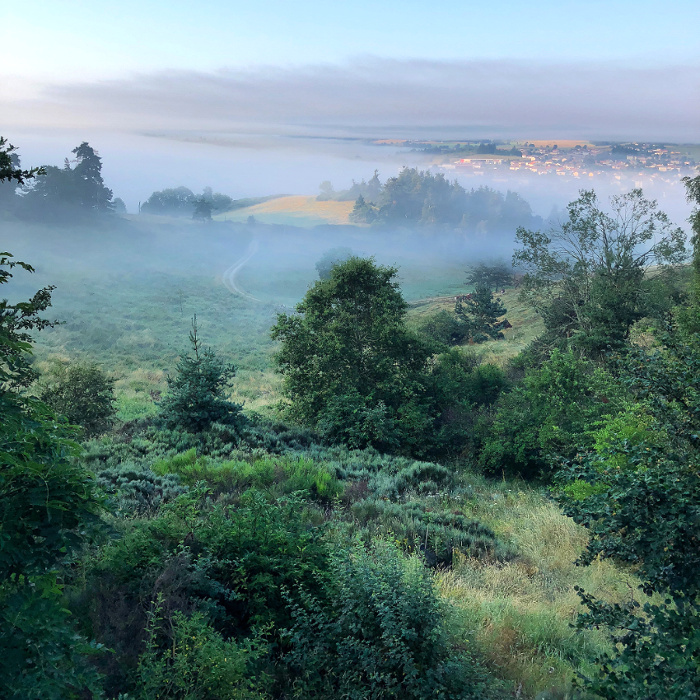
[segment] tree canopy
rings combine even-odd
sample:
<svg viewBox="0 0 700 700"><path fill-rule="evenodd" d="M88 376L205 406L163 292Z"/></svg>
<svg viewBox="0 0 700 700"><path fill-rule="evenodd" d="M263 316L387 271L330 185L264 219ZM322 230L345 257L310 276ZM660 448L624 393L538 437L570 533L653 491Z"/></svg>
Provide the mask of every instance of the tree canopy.
<svg viewBox="0 0 700 700"><path fill-rule="evenodd" d="M673 226L665 213L659 210L656 202L645 198L641 190L637 189L611 199L609 214L601 208L594 191L582 191L579 198L567 206L568 218L560 225L547 232L518 228L516 235L520 247L513 256L513 264L526 272L523 284L523 292L541 314L551 338L571 338L583 348L594 355L603 352L607 347L618 348L626 339L632 324L645 314L645 273L652 265L663 266L678 264L685 259L685 236L680 228Z"/></svg>
<svg viewBox="0 0 700 700"><path fill-rule="evenodd" d="M297 306L295 314L280 314L272 332L273 338L283 341L276 360L285 380L285 392L291 403L290 414L298 420L318 428L332 437L341 437L353 445L373 444L397 448L401 437L409 439L416 427L411 420L422 421L414 410L421 393L420 376L429 355L428 349L405 329L404 320L407 307L396 282L397 268L376 265L373 260L354 257L334 266L328 279L318 281Z"/></svg>

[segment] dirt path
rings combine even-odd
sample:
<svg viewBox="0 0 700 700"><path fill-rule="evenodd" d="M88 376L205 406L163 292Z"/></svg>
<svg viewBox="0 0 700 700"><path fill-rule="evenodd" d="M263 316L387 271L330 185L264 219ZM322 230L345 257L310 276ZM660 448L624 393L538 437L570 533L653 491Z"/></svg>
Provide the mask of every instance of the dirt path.
<svg viewBox="0 0 700 700"><path fill-rule="evenodd" d="M258 241L254 238L250 243L244 255L223 273L222 277L222 281L225 287L232 293L253 301L261 302L261 300L243 290L238 284L237 277L241 270L246 264L256 253L259 247Z"/></svg>

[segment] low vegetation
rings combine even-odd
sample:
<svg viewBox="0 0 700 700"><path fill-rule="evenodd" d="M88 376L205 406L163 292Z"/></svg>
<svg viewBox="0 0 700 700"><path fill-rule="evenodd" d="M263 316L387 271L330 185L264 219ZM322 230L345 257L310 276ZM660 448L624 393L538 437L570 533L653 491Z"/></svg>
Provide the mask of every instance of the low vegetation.
<svg viewBox="0 0 700 700"><path fill-rule="evenodd" d="M225 360L229 350L211 342L187 304L195 287L160 286L177 324L177 348L168 348L156 322L142 326L135 309L129 344L117 327L111 340L90 332L89 319L67 318L83 335L79 353L45 315L53 299L50 285L21 302L23 287L0 305L0 565L0 688L4 698L54 698L399 698L685 698L698 696L698 419L698 280L683 288L662 268L640 275L646 261L626 251L604 275L611 256L604 246L628 230L587 193L571 205L562 235L586 234L587 256L573 266L557 252L555 236L521 231L518 258L530 266L522 285L543 320L515 341L520 304L498 265L470 270L468 315L453 297L410 309L399 288L396 268L336 249L298 306L249 316L248 328L273 328L262 349L249 339L245 373ZM624 202L668 231L667 246L654 252L656 263L677 263L681 238L637 192ZM259 414L231 398L264 390L274 362L282 378L266 386L278 406ZM20 182L38 173L21 170L0 142L0 178ZM32 266L1 253L0 284L18 281ZM491 293L503 284L500 297L514 323L501 339L495 326L503 316ZM37 332L52 333L53 352L32 353ZM205 326L214 338L224 337L230 324L223 318ZM216 294L203 284L201 297L218 311ZM137 405L138 387L155 393L148 404ZM689 196L699 205L697 179L688 181ZM657 304L659 288L670 292L673 303ZM694 273L700 258L695 212ZM107 357L129 374L117 379ZM562 298L567 322L553 311ZM492 339L478 343L476 325Z"/></svg>

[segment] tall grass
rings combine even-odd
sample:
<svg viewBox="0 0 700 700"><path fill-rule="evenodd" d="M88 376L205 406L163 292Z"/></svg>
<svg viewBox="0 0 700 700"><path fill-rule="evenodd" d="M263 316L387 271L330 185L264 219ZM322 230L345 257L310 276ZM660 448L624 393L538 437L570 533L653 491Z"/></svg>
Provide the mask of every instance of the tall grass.
<svg viewBox="0 0 700 700"><path fill-rule="evenodd" d="M457 611L465 638L477 640L499 675L509 679L529 697L545 689L565 695L570 691L573 674L589 670L589 659L609 647L608 639L602 631L579 632L571 626L582 607L573 586L577 585L600 598L612 602L628 601L639 583L633 574L621 570L609 561L596 560L591 566L580 567L575 564L587 541L587 532L564 515L541 491L509 482L494 484L471 477L465 487L467 498L463 505L464 512L492 528L499 537L517 551L517 558L496 562L456 555L453 569L437 574L437 586L442 596Z"/></svg>

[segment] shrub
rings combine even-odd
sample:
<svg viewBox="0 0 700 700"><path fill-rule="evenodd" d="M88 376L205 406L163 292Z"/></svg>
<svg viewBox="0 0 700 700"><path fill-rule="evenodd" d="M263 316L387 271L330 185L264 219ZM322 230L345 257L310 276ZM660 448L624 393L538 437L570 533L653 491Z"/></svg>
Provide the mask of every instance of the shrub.
<svg viewBox="0 0 700 700"><path fill-rule="evenodd" d="M539 368L527 370L523 383L507 394L503 394L496 403L492 419L483 421L481 427L486 435L478 458L480 466L488 473L518 475L528 478L540 476L548 478L555 456L572 457L579 447L592 444L591 427L598 421L616 414L623 406L622 392L610 375L589 361L577 357L572 351L562 352L554 350L549 360Z"/></svg>
<svg viewBox="0 0 700 700"><path fill-rule="evenodd" d="M332 562L331 594L326 605L308 592L301 603L292 603L294 625L286 632L292 649L284 656L293 678L294 697L341 697L353 700L399 698L422 700L426 698L486 698L490 696L486 675L464 654L460 656L450 645L443 626L443 612L433 589L431 579L421 560L415 557L405 558L394 545L378 541L367 551L361 545L339 553Z"/></svg>
<svg viewBox="0 0 700 700"><path fill-rule="evenodd" d="M208 624L204 614L196 612L188 617L176 610L168 620L162 618L162 608L156 603L148 618L146 648L139 659L137 672L139 680L137 697L142 700L151 700L155 698L171 698L175 700L251 700L264 697L260 691L265 678L251 679L251 663L264 654L266 646L257 638L240 642L226 639Z"/></svg>
<svg viewBox="0 0 700 700"><path fill-rule="evenodd" d="M69 423L81 426L88 438L107 431L111 425L116 414L114 391L114 379L109 377L94 363L74 363L66 365L55 363L49 373L43 376L39 393L40 398L56 412L66 417Z"/></svg>
<svg viewBox="0 0 700 700"><path fill-rule="evenodd" d="M412 501L402 504L376 499L370 499L353 504L350 511L361 532L369 542L374 538L390 536L408 552L421 551L429 566L451 566L455 550L471 557L505 560L513 557L513 552L496 538L495 533L477 521L467 518L459 511L429 509L423 503Z"/></svg>
<svg viewBox="0 0 700 700"><path fill-rule="evenodd" d="M455 314L443 309L429 318L420 326L419 331L422 335L445 346L459 345L465 341L469 334L469 327L462 320L457 318Z"/></svg>

